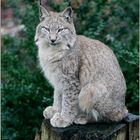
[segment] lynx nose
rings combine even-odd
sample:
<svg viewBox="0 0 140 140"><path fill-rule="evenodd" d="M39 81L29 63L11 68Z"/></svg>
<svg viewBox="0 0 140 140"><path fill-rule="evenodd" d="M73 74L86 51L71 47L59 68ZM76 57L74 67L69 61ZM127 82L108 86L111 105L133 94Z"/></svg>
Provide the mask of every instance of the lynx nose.
<svg viewBox="0 0 140 140"><path fill-rule="evenodd" d="M51 39L51 41L53 44L56 40L57 39Z"/></svg>
<svg viewBox="0 0 140 140"><path fill-rule="evenodd" d="M55 34L50 34L50 39L51 43L54 43L55 42L57 37L56 36Z"/></svg>

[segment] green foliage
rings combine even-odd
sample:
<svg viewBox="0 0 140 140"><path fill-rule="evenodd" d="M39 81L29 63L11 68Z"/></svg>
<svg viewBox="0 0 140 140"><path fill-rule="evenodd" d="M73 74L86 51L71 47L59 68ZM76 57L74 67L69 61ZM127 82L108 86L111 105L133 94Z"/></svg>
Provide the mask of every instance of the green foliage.
<svg viewBox="0 0 140 140"><path fill-rule="evenodd" d="M34 138L35 132L39 127L40 129L41 122L43 118L42 113L44 108L52 103L52 96L53 90L44 77L38 65L37 56L37 48L34 44L34 38L35 28L38 21L38 11L37 4L26 5L26 10L30 12L25 12L25 14L22 18L22 21L26 27L25 38L23 39L12 38L8 36L4 36L2 39L3 43L2 50L2 140L29 140Z"/></svg>
<svg viewBox="0 0 140 140"><path fill-rule="evenodd" d="M8 2L10 6L14 9L15 17L22 19L21 23L25 25L26 29L24 36L24 38L20 38L5 36L2 39L2 98L2 140L29 140L33 139L36 131L40 126L42 119L43 119L42 114L44 108L52 103L52 96L53 90L42 74L41 70L38 65L37 56L37 48L34 44L34 40L35 28L38 22L38 7L37 3L32 0L28 0L24 1L20 0L14 0ZM138 1L131 1L131 5L128 0L124 1L120 0L89 0L82 3L76 8L74 10L75 16L76 18L74 19L76 28L78 34L83 34L91 38L94 38L102 41L106 44L112 48L118 59L126 79L127 85L127 91L126 102L130 112L138 114L138 81L139 83L138 76ZM57 4L51 3L51 7L58 11L63 9L68 6L68 2L64 2L59 5ZM26 4L25 10L18 8L19 3Z"/></svg>

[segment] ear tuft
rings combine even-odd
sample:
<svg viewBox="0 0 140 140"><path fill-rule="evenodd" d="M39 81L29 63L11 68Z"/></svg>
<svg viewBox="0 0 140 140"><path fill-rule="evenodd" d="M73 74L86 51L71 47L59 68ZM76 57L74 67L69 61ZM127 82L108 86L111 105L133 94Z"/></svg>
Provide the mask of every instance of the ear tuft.
<svg viewBox="0 0 140 140"><path fill-rule="evenodd" d="M71 7L66 8L62 13L62 15L68 22L72 22L73 16L73 12Z"/></svg>
<svg viewBox="0 0 140 140"><path fill-rule="evenodd" d="M40 21L44 20L45 18L50 16L49 12L42 6L40 4L40 11L39 9L40 13Z"/></svg>

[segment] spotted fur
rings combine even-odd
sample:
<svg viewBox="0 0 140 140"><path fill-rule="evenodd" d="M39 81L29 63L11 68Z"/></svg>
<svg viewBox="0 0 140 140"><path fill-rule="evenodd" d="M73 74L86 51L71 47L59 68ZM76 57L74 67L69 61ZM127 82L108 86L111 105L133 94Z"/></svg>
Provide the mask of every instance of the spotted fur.
<svg viewBox="0 0 140 140"><path fill-rule="evenodd" d="M43 113L44 117L50 119L52 126L57 127L66 127L70 125L74 122L76 123L83 124L90 122L107 121L119 121L125 117L128 112L125 106L125 97L126 87L125 80L122 73L118 62L114 54L111 49L104 44L97 40L90 39L84 36L76 35L75 29L72 21L73 13L71 8L67 8L67 9L60 13L48 12L45 8L41 7L41 13L40 20L41 20L36 29L35 41L38 47L38 54L40 65L46 77L54 88L54 101L52 106L46 108Z"/></svg>

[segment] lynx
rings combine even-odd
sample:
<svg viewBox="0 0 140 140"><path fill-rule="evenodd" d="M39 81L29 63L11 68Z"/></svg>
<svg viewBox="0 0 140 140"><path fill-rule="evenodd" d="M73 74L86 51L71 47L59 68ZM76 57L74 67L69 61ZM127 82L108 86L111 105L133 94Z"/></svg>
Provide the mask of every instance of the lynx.
<svg viewBox="0 0 140 140"><path fill-rule="evenodd" d="M73 12L71 7L66 8L63 12L58 13L49 11L49 13L44 7L40 6L41 13L40 16L40 23L37 25L35 37L35 42L38 47L38 54L40 65L43 71L45 76L54 88L54 98L53 105L48 107L44 110L43 114L46 119L50 119L50 122L53 127L66 127L74 123L79 124L85 124L91 122L117 122L123 119L129 113L125 105L125 98L126 86L124 77L122 73L118 62L112 50L104 44L97 40L94 40L81 35L76 35L75 28L73 22Z"/></svg>

